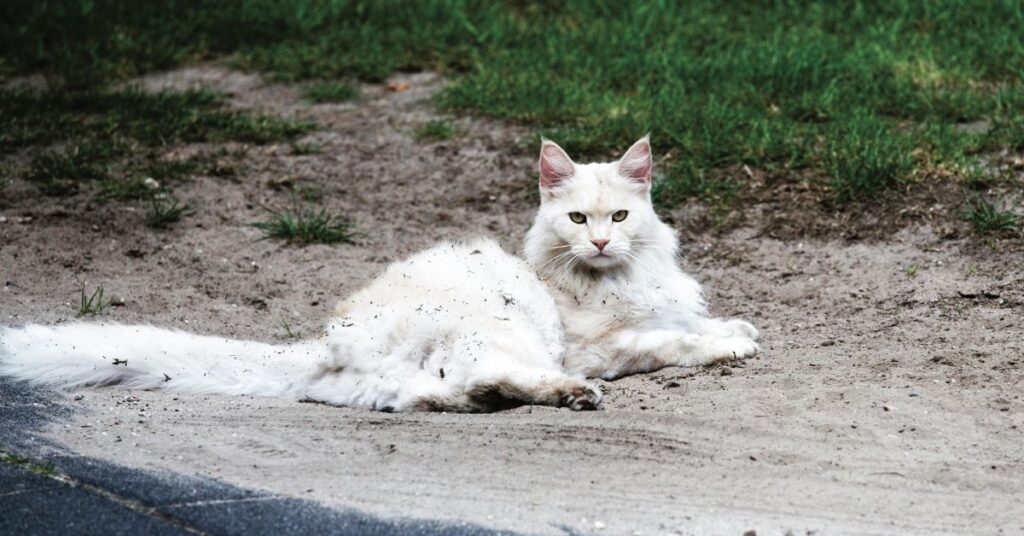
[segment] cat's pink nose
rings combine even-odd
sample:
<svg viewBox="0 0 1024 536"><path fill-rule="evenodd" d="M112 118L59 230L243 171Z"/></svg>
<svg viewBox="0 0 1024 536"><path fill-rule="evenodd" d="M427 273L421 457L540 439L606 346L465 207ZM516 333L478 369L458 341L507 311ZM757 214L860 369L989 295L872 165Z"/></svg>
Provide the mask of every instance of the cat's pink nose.
<svg viewBox="0 0 1024 536"><path fill-rule="evenodd" d="M595 239L590 241L598 248L599 252L603 252L603 250L608 243L609 243L609 239Z"/></svg>

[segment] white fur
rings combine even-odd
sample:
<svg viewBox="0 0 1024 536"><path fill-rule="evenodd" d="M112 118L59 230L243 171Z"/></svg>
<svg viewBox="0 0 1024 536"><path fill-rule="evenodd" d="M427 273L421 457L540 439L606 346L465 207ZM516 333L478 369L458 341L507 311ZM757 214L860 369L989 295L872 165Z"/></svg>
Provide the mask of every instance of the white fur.
<svg viewBox="0 0 1024 536"><path fill-rule="evenodd" d="M650 201L651 150L646 137L634 144L619 163L576 165L560 147L545 139L540 160L542 203L524 244L529 264L503 252L495 242L483 238L463 244L444 243L389 266L382 275L339 305L322 338L287 346L203 336L152 327L76 323L54 326L0 327L0 374L61 388L119 383L129 387L232 395L247 394L398 411L415 409L487 411L521 403L561 405L576 409L593 409L602 396L584 377L612 378L667 366L691 366L753 355L758 331L745 321L708 318L699 284L676 265L678 244L673 230L657 218ZM584 213L586 223L573 223L569 213ZM629 211L624 221L611 220L618 211Z"/></svg>
<svg viewBox="0 0 1024 536"><path fill-rule="evenodd" d="M328 323L326 337L293 345L274 345L201 336L147 326L77 324L0 328L0 374L60 387L120 383L130 387L233 395L246 394L393 410L432 409L467 411L487 410L516 402L565 405L579 409L598 404L599 391L561 371L562 333L558 312L550 295L525 263L503 252L493 241L481 239L464 244L444 243L390 266L383 274L338 307L338 317Z"/></svg>
<svg viewBox="0 0 1024 536"><path fill-rule="evenodd" d="M746 321L709 318L699 284L677 266L678 241L673 230L656 216L650 198L651 149L645 137L632 146L620 162L595 164L561 164L563 168L573 169L575 173L552 184L541 181L541 206L525 241L525 255L554 296L566 331L567 351L563 366L568 372L609 379L668 366L703 365L726 359L749 357L757 351L757 330ZM586 222L578 225L568 215L574 211L586 215ZM612 215L624 209L629 215L622 222L613 222ZM602 252L594 241L608 240Z"/></svg>

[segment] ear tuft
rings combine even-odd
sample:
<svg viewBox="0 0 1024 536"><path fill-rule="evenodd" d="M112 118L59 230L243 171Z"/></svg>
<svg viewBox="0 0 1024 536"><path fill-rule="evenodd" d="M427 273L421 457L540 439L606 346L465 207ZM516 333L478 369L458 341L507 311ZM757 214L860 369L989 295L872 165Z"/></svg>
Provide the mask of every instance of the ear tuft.
<svg viewBox="0 0 1024 536"><path fill-rule="evenodd" d="M540 181L540 185L542 189L551 189L558 186L570 178L575 174L575 166L571 159L565 151L555 143L545 138L542 143L539 161Z"/></svg>
<svg viewBox="0 0 1024 536"><path fill-rule="evenodd" d="M652 152L649 140L649 134L645 136L633 144L621 159L619 163L619 173L624 177L638 183L650 184L652 175Z"/></svg>

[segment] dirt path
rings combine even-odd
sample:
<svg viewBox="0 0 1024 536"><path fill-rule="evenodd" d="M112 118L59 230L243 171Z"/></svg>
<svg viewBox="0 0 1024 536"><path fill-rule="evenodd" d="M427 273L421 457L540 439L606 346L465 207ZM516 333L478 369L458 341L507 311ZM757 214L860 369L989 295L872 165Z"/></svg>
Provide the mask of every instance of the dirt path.
<svg viewBox="0 0 1024 536"><path fill-rule="evenodd" d="M78 421L53 427L48 434L81 453L140 468L168 468L381 514L459 520L536 533L678 534L835 534L1024 534L1024 271L1021 253L941 239L927 229L908 231L880 242L778 241L757 236L756 224L723 236L699 232L681 210L672 215L685 228L684 265L704 283L715 313L745 317L762 329L764 352L744 366L695 370L671 369L609 383L603 411L584 413L529 407L493 415L385 414L263 399L173 395L112 389L82 391ZM248 148L235 177L199 177L175 191L198 211L169 232L150 232L132 207L37 198L29 186L15 181L0 200L0 323L70 320L81 285L101 285L125 299L126 306L112 308L105 318L267 340L283 336L286 329L312 335L333 303L369 279L389 261L443 238L482 232L507 239L507 249L516 249L532 215L533 150L524 132L486 121L460 120L461 136L449 142L415 142L411 131L436 114L428 98L442 83L430 74L404 76L413 88L398 94L370 85L359 103L314 106L301 102L297 88L264 83L252 76L199 66L144 80L151 87L204 83L233 92L232 106L316 119L323 128L302 141L321 146L319 154L296 154L287 144ZM325 204L351 217L368 235L359 245L296 249L265 241L247 224L265 218L260 205L286 203L289 185L322 192ZM214 150L204 145L174 148L177 155Z"/></svg>

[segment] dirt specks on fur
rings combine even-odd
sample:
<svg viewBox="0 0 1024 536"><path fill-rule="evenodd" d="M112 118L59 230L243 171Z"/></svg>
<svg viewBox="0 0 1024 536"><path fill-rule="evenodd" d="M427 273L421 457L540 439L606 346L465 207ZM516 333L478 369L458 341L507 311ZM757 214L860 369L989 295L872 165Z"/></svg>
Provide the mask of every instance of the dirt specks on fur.
<svg viewBox="0 0 1024 536"><path fill-rule="evenodd" d="M490 415L390 414L265 399L97 390L75 402L86 409L71 426L51 427L49 435L84 454L144 468L172 469L381 514L462 520L534 533L591 532L599 519L608 534L783 533L955 534L1024 532L1024 366L1024 260L1013 246L997 252L922 226L873 241L844 242L765 234L754 209L748 226L723 235L685 226L682 264L703 283L715 314L744 317L762 330L762 352L753 360L710 369L670 369L601 384L605 392L601 411L581 413L544 407L525 407ZM160 325L270 341L290 330L313 336L336 303L378 273L388 262L443 239L486 232L516 251L533 214L533 156L515 149L529 132L490 121L458 119L459 138L433 143L415 141L415 128L439 116L429 99L444 81L432 74L400 75L408 91L390 92L384 84L364 86L358 102L316 105L303 101L300 85L277 84L215 66L198 66L141 79L144 88L208 86L229 94L229 106L313 120L320 128L298 142L318 148L300 155L287 144L227 147L243 153L235 176L199 176L175 189L197 212L165 233L146 229L138 207L111 203L85 210L87 200L40 198L25 184L11 184L0 207L0 319L4 324L69 321L82 283L124 296L126 306L109 309L102 320ZM262 207L286 203L299 187L318 193L321 204L355 222L367 235L357 245L290 247L264 240L249 224L266 217ZM218 150L222 147L195 145L168 148L169 155ZM685 206L670 214L686 226Z"/></svg>

